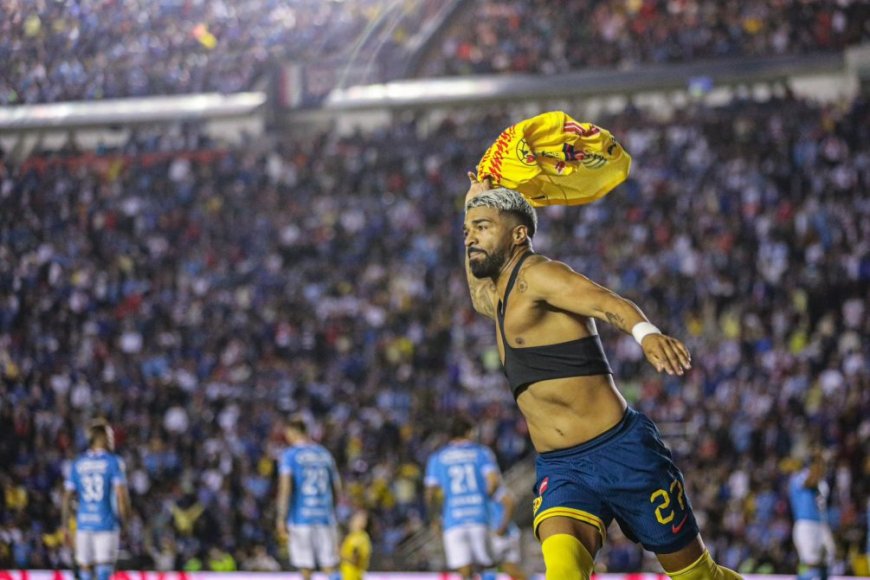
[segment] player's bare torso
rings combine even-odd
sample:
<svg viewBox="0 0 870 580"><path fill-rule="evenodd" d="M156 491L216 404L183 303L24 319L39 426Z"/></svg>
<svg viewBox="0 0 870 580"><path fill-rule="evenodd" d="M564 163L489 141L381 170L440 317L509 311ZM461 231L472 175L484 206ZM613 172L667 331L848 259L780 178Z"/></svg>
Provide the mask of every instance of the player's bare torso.
<svg viewBox="0 0 870 580"><path fill-rule="evenodd" d="M590 440L618 423L626 409L626 402L618 391L610 375L594 375L545 380L530 384L517 398L518 406L526 419L533 444L539 453L574 446ZM549 260L545 256L535 255L524 261L509 297L505 314L505 335L512 348L524 348L561 343L590 336L594 333L594 323L586 317L556 309L544 303L530 291L529 277L535 276L535 266ZM498 278L496 303L503 300L509 277L505 275ZM498 347L502 363L505 357L501 333L497 332ZM517 261L513 259L507 273Z"/></svg>

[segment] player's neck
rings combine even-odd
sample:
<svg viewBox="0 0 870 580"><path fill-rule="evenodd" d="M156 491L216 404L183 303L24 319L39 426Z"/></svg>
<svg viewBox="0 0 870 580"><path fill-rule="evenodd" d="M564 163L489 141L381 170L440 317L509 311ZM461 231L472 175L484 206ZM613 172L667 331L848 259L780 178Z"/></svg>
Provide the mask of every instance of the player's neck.
<svg viewBox="0 0 870 580"><path fill-rule="evenodd" d="M501 287L502 283L506 287L511 273L520 259L526 254L532 252L532 249L530 245L526 244L527 245L517 246L512 249L512 255L504 264L498 273L492 280L500 291L499 294L503 295L505 289L506 288Z"/></svg>

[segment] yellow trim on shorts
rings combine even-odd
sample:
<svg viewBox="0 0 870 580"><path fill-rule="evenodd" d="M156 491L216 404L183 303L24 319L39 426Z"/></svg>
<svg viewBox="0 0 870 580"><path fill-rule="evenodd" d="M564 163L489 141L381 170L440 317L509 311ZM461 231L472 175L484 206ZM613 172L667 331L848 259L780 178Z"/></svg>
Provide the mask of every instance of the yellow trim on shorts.
<svg viewBox="0 0 870 580"><path fill-rule="evenodd" d="M595 515L585 511L573 508L561 506L557 506L545 510L535 517L533 523L533 528L536 538L538 535L538 528L541 522L552 517L562 516L577 520L591 525L597 528L601 536L603 542L606 538L606 527L602 519Z"/></svg>

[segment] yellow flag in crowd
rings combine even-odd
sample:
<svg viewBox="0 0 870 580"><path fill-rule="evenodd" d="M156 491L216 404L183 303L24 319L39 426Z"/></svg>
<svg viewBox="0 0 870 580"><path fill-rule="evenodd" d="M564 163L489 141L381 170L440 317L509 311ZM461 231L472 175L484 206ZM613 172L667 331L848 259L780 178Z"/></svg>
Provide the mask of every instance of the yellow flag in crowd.
<svg viewBox="0 0 870 580"><path fill-rule="evenodd" d="M194 27L193 32L194 36L202 46L209 50L211 50L215 48L217 44L217 39L209 30L206 24L200 23Z"/></svg>
<svg viewBox="0 0 870 580"><path fill-rule="evenodd" d="M630 170L631 158L609 131L588 123L578 122L564 112L556 111L542 114L507 128L487 150L478 165L478 180L489 177L494 184L520 191L534 206L587 204L604 196L627 178Z"/></svg>

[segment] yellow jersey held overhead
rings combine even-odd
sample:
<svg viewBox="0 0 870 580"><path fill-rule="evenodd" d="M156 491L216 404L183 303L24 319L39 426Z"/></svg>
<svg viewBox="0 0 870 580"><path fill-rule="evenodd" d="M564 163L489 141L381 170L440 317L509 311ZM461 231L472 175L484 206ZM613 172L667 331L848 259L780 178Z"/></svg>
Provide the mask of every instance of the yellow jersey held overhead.
<svg viewBox="0 0 870 580"><path fill-rule="evenodd" d="M478 180L490 178L493 184L519 191L533 206L564 205L582 205L600 199L628 178L632 158L608 131L590 123L578 122L564 112L554 110L520 122L506 129L487 150L478 164Z"/></svg>

